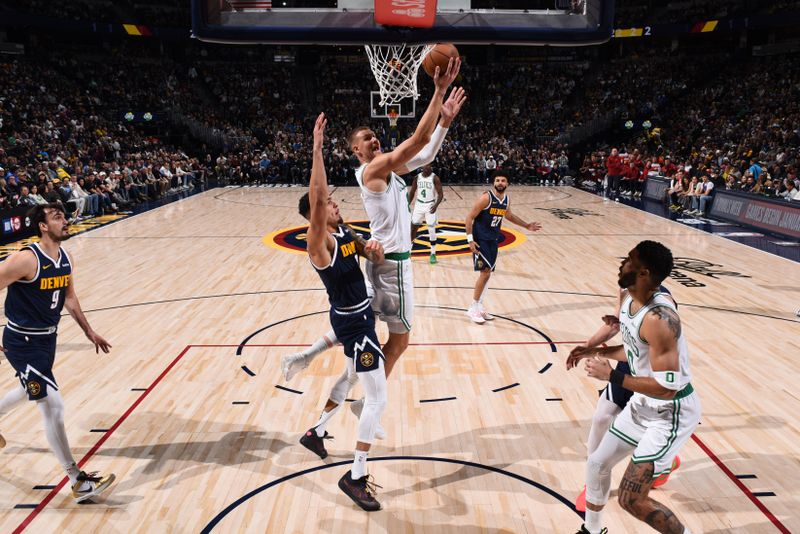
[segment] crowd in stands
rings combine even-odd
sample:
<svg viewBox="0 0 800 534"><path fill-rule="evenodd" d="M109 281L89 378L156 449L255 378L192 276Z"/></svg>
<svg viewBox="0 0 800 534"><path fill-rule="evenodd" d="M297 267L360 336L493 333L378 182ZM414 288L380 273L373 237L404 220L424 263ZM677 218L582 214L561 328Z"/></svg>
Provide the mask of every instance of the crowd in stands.
<svg viewBox="0 0 800 534"><path fill-rule="evenodd" d="M42 16L75 21L91 21L108 22L119 21L123 18L114 10L112 0L74 0L66 2L47 0L3 0L2 4L13 11L23 13L31 13Z"/></svg>
<svg viewBox="0 0 800 534"><path fill-rule="evenodd" d="M370 91L377 89L371 73L363 63L328 62L318 70L303 77L296 68L277 65L216 65L199 73L219 104L218 111L205 109L202 117L207 123L223 130L239 141L229 155L217 157L215 169L229 183L257 182L262 183L281 182L302 183L307 180L311 162L310 129L317 110L324 110L329 117L328 142L324 153L329 180L338 184L352 183L357 162L352 158L345 138L354 127L365 124L373 128L386 148L410 136L417 119L401 119L397 129L392 131L386 119L371 119L369 113ZM452 183L485 182L493 169L503 167L520 180L556 183L567 171L566 147L546 141L568 130L571 119L566 105L586 68L558 68L524 65L495 65L469 69L470 81L476 81L469 96L471 103L452 127L436 161L435 170L444 181ZM417 117L421 115L430 98L432 83L421 78ZM330 80L336 80L335 86L329 90Z"/></svg>
<svg viewBox="0 0 800 534"><path fill-rule="evenodd" d="M401 119L395 131L386 120L369 118L369 92L378 88L364 61L328 59L309 67L254 58L245 53L239 62L197 58L185 61L117 54L92 61L69 54L6 60L0 64L3 83L0 105L0 201L4 208L59 194L63 202L72 202L74 217L128 209L131 205L197 184L212 176L221 184L306 184L311 166L310 130L317 112L325 111L329 118L326 166L331 183L352 184L356 164L345 139L351 128L365 123L375 130L386 150L409 136L418 119ZM503 168L517 182L556 184L580 168L583 183L605 183L611 193L639 197L647 175L671 176L682 170L688 179L706 174L716 187L742 188L753 193L794 197L789 185L797 177L800 118L800 58L781 58L738 63L720 56L686 56L659 49L599 63L591 69L588 61L543 64L491 62L487 65L464 65L461 79L468 91L468 104L452 127L433 167L445 183L485 183L494 169ZM570 131L612 111L622 117L648 117L654 127L638 138L626 140L620 168L610 172L606 150L597 150L576 162L568 144ZM118 110L128 108L175 112L174 129L187 124L218 133L222 143L209 147L188 127L181 142L171 145L155 134L121 119ZM422 114L432 91L432 82L422 73L417 118Z"/></svg>
<svg viewBox="0 0 800 534"><path fill-rule="evenodd" d="M109 73L94 65L84 71L86 86L76 83L82 76L65 77L52 67L37 61L15 60L0 63L0 76L4 80L0 102L0 208L11 208L49 201L62 202L73 219L126 210L139 202L160 198L171 191L185 191L204 178L204 169L198 159L189 157L179 149L165 145L159 139L145 135L115 117L105 114L104 98L118 98L114 92L108 92L108 79L97 78L101 83L93 86L90 72L99 77Z"/></svg>
<svg viewBox="0 0 800 534"><path fill-rule="evenodd" d="M699 215L705 213L706 201L701 204L695 197L698 189L720 188L737 190L769 197L798 200L800 157L800 57L763 59L757 63L728 64L701 85L669 103L655 115L654 127L629 144L623 163L636 169L618 173L612 151L598 150L586 156L581 167L581 178L586 185L604 183L609 195L636 195L648 174L674 178L671 188L673 209L691 211ZM605 177L622 176L616 181ZM705 177L712 185L703 185Z"/></svg>

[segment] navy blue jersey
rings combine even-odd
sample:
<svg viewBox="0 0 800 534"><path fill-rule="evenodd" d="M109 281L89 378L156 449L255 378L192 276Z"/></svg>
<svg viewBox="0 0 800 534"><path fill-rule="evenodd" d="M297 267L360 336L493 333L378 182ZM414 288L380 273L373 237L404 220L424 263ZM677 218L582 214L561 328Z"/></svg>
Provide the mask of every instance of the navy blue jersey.
<svg viewBox="0 0 800 534"><path fill-rule="evenodd" d="M58 258L53 259L45 254L37 242L27 247L36 255L38 265L35 277L31 280L19 280L8 286L5 304L5 312L10 328L20 330L40 330L55 329L59 322L68 287L70 285L72 268L70 258L63 248L59 248Z"/></svg>
<svg viewBox="0 0 800 534"><path fill-rule="evenodd" d="M326 288L330 303L333 309L343 313L350 313L362 309L369 304L369 300L363 275L358 260L355 239L345 226L340 225L338 232L331 234L336 242L330 265L324 268L315 267Z"/></svg>
<svg viewBox="0 0 800 534"><path fill-rule="evenodd" d="M501 231L501 227L503 220L508 208L509 197L506 193L502 201L497 198L492 190L488 191L490 202L487 207L483 209L475 219L473 225L473 236L476 241L500 241L502 236Z"/></svg>

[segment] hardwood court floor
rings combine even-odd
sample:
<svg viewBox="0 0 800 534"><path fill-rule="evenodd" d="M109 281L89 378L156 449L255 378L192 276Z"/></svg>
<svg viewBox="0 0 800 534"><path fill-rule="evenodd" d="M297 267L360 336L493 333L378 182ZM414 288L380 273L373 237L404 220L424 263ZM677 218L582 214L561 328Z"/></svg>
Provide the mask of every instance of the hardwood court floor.
<svg viewBox="0 0 800 534"><path fill-rule="evenodd" d="M213 525L214 532L525 533L573 532L582 522L570 505L584 482L585 443L600 383L563 367L568 350L595 331L602 315L613 311L618 259L643 238L659 239L681 257L677 277L667 282L678 301L690 346L694 384L703 402L702 424L682 452L683 466L655 496L672 507L694 532L777 532L800 531L800 443L797 357L800 347L795 309L800 307L797 264L574 189L510 187L512 209L525 219L542 221L543 229L516 247L502 250L486 303L499 319L479 327L465 318L474 278L469 256L442 257L436 266L415 259L416 306L412 345L389 380L389 406L383 420L389 437L374 447L370 469L380 485L384 511L368 515L355 508L335 487L351 458L357 420L345 409L330 424L329 460L320 461L296 442L314 421L344 361L339 349L328 352L288 385L280 377L279 357L328 331L326 299L319 280L303 255L266 246L261 238L279 229L304 225L295 208L301 189L216 189L79 236L66 243L77 267L77 289L92 326L115 345L111 354L96 356L72 319L63 319L55 373L65 397L67 430L77 459L88 458L87 469L117 473L118 483L96 504L77 506L62 488L62 472L48 448L37 409L27 402L0 420L0 429L8 441L0 463L0 532L23 526L32 532L198 532ZM447 187L441 220L461 221L480 190ZM647 530L611 502L606 517L610 533L633 533ZM348 221L365 219L356 189L344 188L333 193ZM0 392L17 386L8 364L0 365Z"/></svg>

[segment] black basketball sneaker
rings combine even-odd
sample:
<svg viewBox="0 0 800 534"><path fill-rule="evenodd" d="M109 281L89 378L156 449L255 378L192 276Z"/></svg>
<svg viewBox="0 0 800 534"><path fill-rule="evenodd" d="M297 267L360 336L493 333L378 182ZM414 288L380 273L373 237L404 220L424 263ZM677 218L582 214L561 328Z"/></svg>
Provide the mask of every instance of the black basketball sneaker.
<svg viewBox="0 0 800 534"><path fill-rule="evenodd" d="M378 511L381 509L381 504L375 499L376 489L381 487L373 482L372 478L368 474L356 480L352 479L350 469L339 479L338 487L362 509L369 512Z"/></svg>
<svg viewBox="0 0 800 534"><path fill-rule="evenodd" d="M328 435L326 430L323 437L319 437L314 428L310 428L300 439L300 443L309 450L318 455L321 459L325 459L329 455L324 445L324 440L330 440L334 438Z"/></svg>

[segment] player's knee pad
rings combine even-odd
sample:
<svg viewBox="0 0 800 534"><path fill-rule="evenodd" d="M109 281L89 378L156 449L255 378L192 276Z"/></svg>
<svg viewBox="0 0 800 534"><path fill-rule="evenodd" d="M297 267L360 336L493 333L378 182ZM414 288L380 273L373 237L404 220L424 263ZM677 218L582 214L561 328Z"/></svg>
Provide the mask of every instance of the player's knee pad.
<svg viewBox="0 0 800 534"><path fill-rule="evenodd" d="M609 475L613 466L603 454L598 454L599 448L587 458L587 473L595 473L601 476L605 475Z"/></svg>
<svg viewBox="0 0 800 534"><path fill-rule="evenodd" d="M379 368L359 373L359 377L362 381L365 393L365 399L364 406L359 420L358 433L358 441L365 443L373 443L375 432L379 424L387 403L387 392L385 372L382 364Z"/></svg>
<svg viewBox="0 0 800 534"><path fill-rule="evenodd" d="M388 394L387 381L382 360L377 368L370 371L359 373L359 378L361 379L365 394L365 402L364 409L372 408L380 415L385 408L387 402Z"/></svg>

